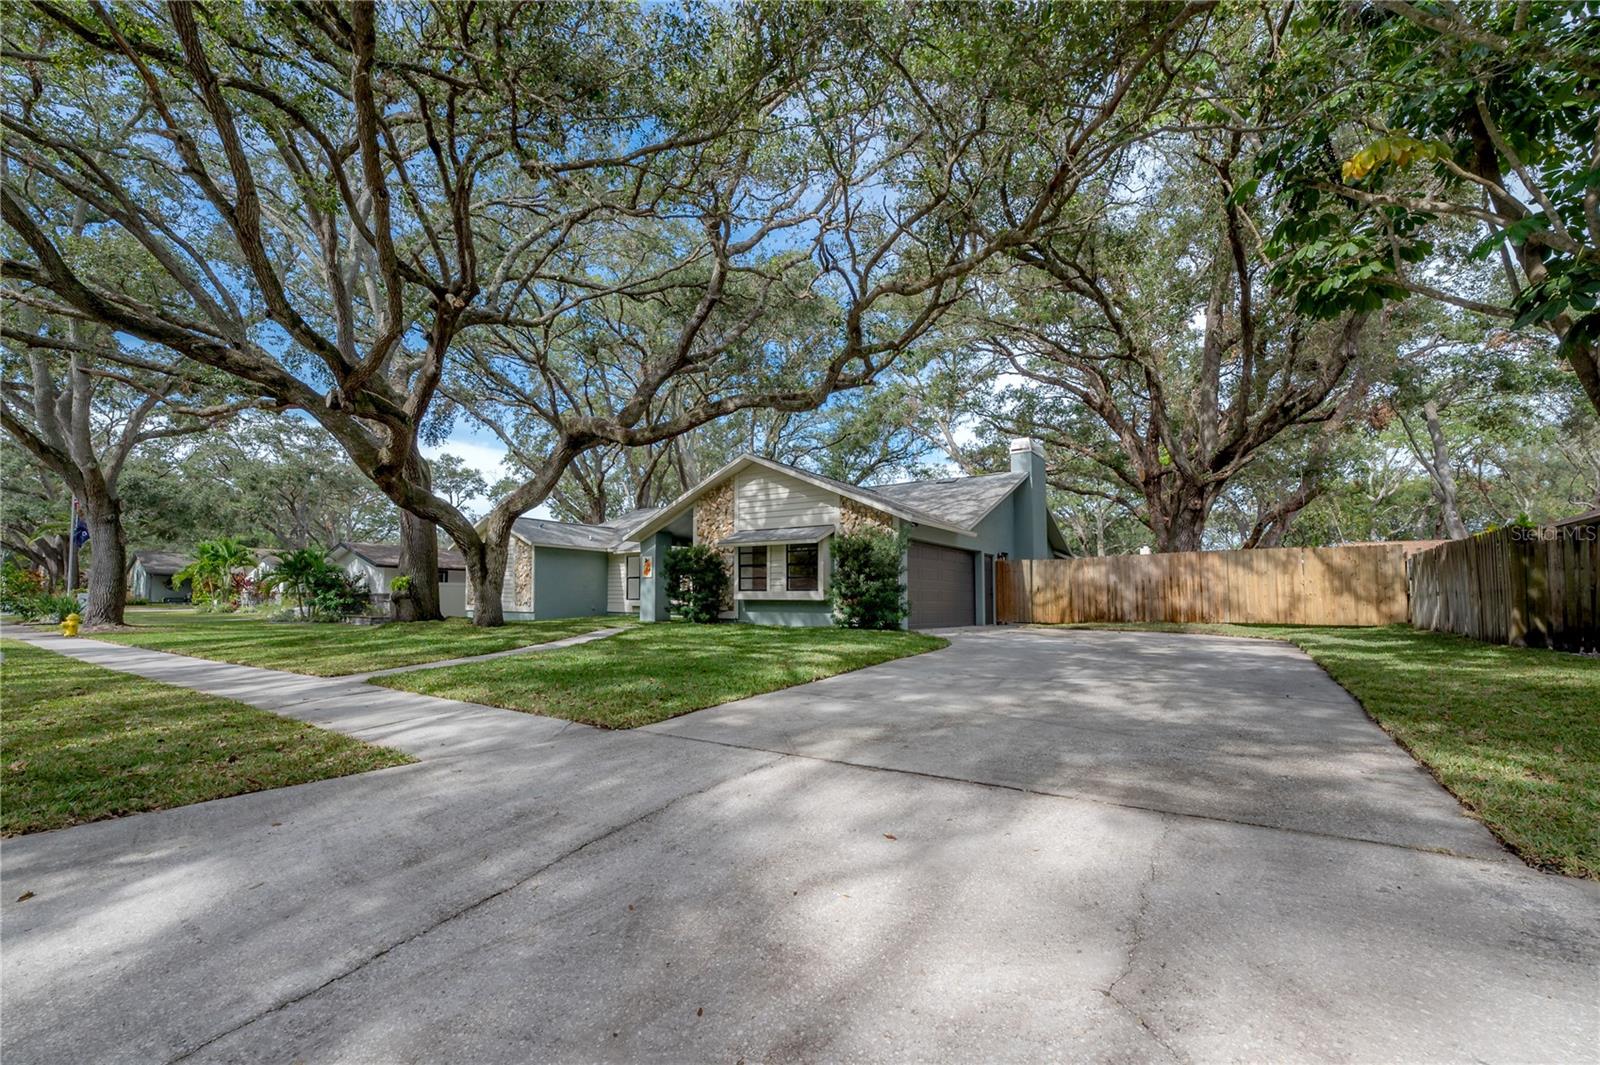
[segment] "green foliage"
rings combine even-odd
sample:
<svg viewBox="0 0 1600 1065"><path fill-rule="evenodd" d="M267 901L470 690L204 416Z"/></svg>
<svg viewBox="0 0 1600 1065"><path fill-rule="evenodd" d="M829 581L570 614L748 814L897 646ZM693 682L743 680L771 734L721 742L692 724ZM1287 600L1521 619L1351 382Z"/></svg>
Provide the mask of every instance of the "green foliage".
<svg viewBox="0 0 1600 1065"><path fill-rule="evenodd" d="M193 562L173 576L174 585L185 582L190 583L193 589L193 599L197 606L226 611L238 608L238 592L234 579L236 571L253 565L255 561L254 553L235 537L225 537L214 540L203 541L195 546Z"/></svg>
<svg viewBox="0 0 1600 1065"><path fill-rule="evenodd" d="M319 580L332 569L324 553L318 548L304 548L286 552L280 555L276 567L262 578L260 585L264 590L281 589L296 602L303 615L308 614Z"/></svg>
<svg viewBox="0 0 1600 1065"><path fill-rule="evenodd" d="M705 545L672 547L667 554L665 572L671 606L689 622L712 623L718 620L728 583L728 576L719 553Z"/></svg>
<svg viewBox="0 0 1600 1065"><path fill-rule="evenodd" d="M410 594L413 582L410 575L402 574L392 579L390 583L390 594L397 597L403 597Z"/></svg>
<svg viewBox="0 0 1600 1065"><path fill-rule="evenodd" d="M1600 105L1600 23L1587 0L1526 5L1469 3L1430 13L1324 5L1298 17L1268 76L1279 93L1308 103L1269 139L1262 161L1272 175L1281 216L1268 247L1275 282L1295 292L1303 311L1325 316L1347 309L1369 309L1410 294L1400 283L1407 264L1428 258L1441 222L1466 219L1484 227L1470 255L1490 261L1509 245L1523 277L1519 292L1507 301L1517 327L1569 318L1581 342L1592 344L1599 329L1591 320L1600 299L1600 262L1583 204L1600 178L1591 164L1595 114Z"/></svg>
<svg viewBox="0 0 1600 1065"><path fill-rule="evenodd" d="M361 613L370 605L371 597L363 578L355 578L339 569L330 567L314 577L310 587L310 604L312 621L336 621L345 616Z"/></svg>
<svg viewBox="0 0 1600 1065"><path fill-rule="evenodd" d="M0 565L0 610L30 622L39 621L58 623L69 614L80 611L76 596L49 594L40 575L21 566L13 558L7 557Z"/></svg>
<svg viewBox="0 0 1600 1065"><path fill-rule="evenodd" d="M18 564L14 558L7 557L0 564L0 611L25 616L27 611L45 592L44 582L41 575Z"/></svg>
<svg viewBox="0 0 1600 1065"><path fill-rule="evenodd" d="M331 564L319 548L305 548L283 553L274 569L260 581L263 589L280 588L295 601L303 618L315 621L335 621L344 616L361 612L370 604L370 594L362 579L354 578ZM404 581L409 589L409 580L401 576L397 581Z"/></svg>
<svg viewBox="0 0 1600 1065"><path fill-rule="evenodd" d="M905 588L901 580L901 560L904 548L903 538L880 532L862 532L835 537L831 543L832 573L830 595L837 626L847 628L895 630L905 617L904 598Z"/></svg>

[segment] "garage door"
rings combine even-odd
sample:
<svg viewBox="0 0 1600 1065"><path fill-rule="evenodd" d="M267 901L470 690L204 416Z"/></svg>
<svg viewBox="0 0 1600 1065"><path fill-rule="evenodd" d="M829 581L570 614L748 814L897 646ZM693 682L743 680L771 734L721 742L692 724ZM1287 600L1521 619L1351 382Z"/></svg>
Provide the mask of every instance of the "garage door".
<svg viewBox="0 0 1600 1065"><path fill-rule="evenodd" d="M965 551L936 545L914 542L909 545L908 572L908 590L910 601L910 624L912 628L921 629L975 624L975 596L973 554Z"/></svg>

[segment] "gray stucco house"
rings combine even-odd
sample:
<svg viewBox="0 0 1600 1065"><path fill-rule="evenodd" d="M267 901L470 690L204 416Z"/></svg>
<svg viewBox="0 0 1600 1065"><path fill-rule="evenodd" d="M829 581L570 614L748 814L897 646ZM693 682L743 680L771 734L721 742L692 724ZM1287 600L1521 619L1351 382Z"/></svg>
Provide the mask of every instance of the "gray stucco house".
<svg viewBox="0 0 1600 1065"><path fill-rule="evenodd" d="M189 601L192 589L186 582L174 586L173 576L193 563L193 558L179 553L153 550L135 550L128 565L128 593L130 597L156 603Z"/></svg>
<svg viewBox="0 0 1600 1065"><path fill-rule="evenodd" d="M750 454L725 465L666 507L632 511L602 526L523 518L515 523L501 603L509 620L636 612L642 621L667 620L666 551L677 544L706 543L718 549L730 574L730 590L723 614L731 620L780 625L831 625L829 542L834 535L869 528L905 532L908 543L904 564L912 628L994 623L993 564L997 558L1042 559L1066 554L1066 542L1046 508L1044 457L1037 441L1013 441L1008 472L860 487Z"/></svg>

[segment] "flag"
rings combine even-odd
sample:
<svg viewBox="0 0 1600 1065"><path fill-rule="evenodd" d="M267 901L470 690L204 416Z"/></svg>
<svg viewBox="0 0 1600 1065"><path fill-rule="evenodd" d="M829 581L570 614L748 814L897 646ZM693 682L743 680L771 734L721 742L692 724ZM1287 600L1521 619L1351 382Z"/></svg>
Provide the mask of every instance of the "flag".
<svg viewBox="0 0 1600 1065"><path fill-rule="evenodd" d="M75 520L73 532L73 542L78 548L84 546L90 539L90 531L83 519L80 517Z"/></svg>

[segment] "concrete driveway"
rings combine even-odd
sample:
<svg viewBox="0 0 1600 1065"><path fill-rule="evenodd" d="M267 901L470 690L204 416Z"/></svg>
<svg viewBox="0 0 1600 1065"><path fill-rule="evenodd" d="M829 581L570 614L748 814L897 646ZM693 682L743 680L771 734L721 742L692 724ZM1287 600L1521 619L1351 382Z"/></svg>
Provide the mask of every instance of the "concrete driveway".
<svg viewBox="0 0 1600 1065"><path fill-rule="evenodd" d="M1011 630L957 635L952 648L620 734L361 686L208 664L100 644L74 654L241 697L417 753L420 764L13 840L1 846L4 1025L0 1050L8 1061L566 1061L627 1060L1592 1061L1600 1044L1600 885L1534 873L1506 854L1312 663L1287 645L1204 637Z"/></svg>

